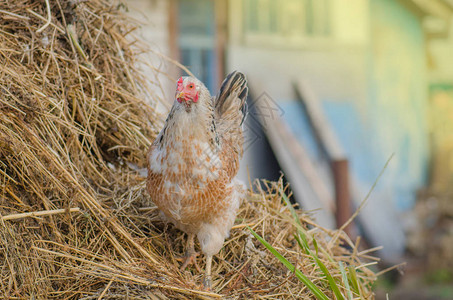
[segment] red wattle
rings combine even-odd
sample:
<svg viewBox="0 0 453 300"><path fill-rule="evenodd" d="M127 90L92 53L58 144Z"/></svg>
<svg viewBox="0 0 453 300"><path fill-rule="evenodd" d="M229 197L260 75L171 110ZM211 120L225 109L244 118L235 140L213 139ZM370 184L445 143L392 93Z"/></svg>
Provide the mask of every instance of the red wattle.
<svg viewBox="0 0 453 300"><path fill-rule="evenodd" d="M193 101L196 102L198 101L199 97L198 93L196 93Z"/></svg>

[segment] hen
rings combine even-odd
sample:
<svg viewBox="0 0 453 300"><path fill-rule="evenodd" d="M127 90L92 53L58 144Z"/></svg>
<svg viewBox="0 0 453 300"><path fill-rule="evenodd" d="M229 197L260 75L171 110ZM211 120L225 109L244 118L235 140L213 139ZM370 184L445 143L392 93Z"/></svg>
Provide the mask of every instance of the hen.
<svg viewBox="0 0 453 300"><path fill-rule="evenodd" d="M166 219L188 234L188 238L185 261L181 268L183 269L194 260L196 253L194 249L194 237L197 236L202 250L206 257L206 266L203 284L206 289L211 289L211 271L212 257L219 252L234 222L244 191L244 186L235 179L243 152L243 133L242 126L247 112L246 99L248 91L246 77L241 73L236 71L229 74L224 81L217 96L213 99L204 84L194 77L181 77L177 83L176 98L163 128L149 149L147 157L148 165L147 189L153 201L158 207Z"/></svg>

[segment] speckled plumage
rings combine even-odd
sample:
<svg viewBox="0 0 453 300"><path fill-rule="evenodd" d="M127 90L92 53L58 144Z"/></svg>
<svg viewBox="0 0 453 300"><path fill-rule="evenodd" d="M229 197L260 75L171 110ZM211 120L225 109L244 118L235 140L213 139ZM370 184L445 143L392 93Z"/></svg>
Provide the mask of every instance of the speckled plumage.
<svg viewBox="0 0 453 300"><path fill-rule="evenodd" d="M237 71L227 76L217 96L212 98L205 86L196 78L186 77L178 81L178 92L184 86L195 83L197 96L183 101L179 98L175 101L162 130L150 148L147 158L148 162L148 176L147 187L152 199L168 220L190 236L197 235L202 252L208 256L210 274L210 258L220 250L233 224L240 202L243 197L244 187L235 178L239 168L239 161L243 152L243 133L241 127L247 111L246 106L247 88L245 76Z"/></svg>

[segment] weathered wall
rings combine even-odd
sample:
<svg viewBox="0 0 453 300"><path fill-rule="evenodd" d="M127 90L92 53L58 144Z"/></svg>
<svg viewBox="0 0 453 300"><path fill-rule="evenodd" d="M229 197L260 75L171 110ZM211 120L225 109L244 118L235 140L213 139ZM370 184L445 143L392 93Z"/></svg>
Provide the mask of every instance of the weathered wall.
<svg viewBox="0 0 453 300"><path fill-rule="evenodd" d="M297 48L281 45L282 47L248 44L243 39L241 12L242 7L238 1L232 0L230 7L230 42L228 60L228 69L240 69L247 73L251 81L259 81L274 100L281 101L295 100L290 82L296 79L305 79L322 102L325 111L350 159L352 176L358 184L353 192L357 202L364 198L390 155L396 154L376 188L366 209L368 231L373 231L374 243L385 245L387 258L397 255L404 249L404 219L400 215L411 208L415 201L415 192L426 183L428 158L427 117L427 89L425 43L420 20L409 10L397 1L387 0L357 0L347 5L342 1L332 1L332 37L323 43L312 42ZM250 169L253 175L253 165L262 165L267 159L259 156L259 149L251 150L253 155ZM255 91L258 95L263 91Z"/></svg>
<svg viewBox="0 0 453 300"><path fill-rule="evenodd" d="M451 191L453 187L453 60L451 59L453 46L453 21L450 27L450 33L448 38L444 39L434 39L428 42L428 53L430 60L429 68L430 94L430 134L433 156L430 184L434 191L441 192Z"/></svg>
<svg viewBox="0 0 453 300"><path fill-rule="evenodd" d="M336 0L332 1L330 20L332 33L328 39L323 41L309 40L304 44L296 47L284 44L274 45L256 44L244 42L243 33L243 2L239 0L231 0L229 7L229 38L227 56L227 69L232 70L236 69L245 72L253 82L266 87L266 91L274 100L281 101L295 100L291 82L297 79L306 79L314 91L321 99L327 99L340 102L353 101L359 107L365 102L367 79L366 73L368 34L368 0L357 0L349 1L347 6L341 1ZM267 160L260 150L263 145L258 141L250 151L245 154L252 177L259 176ZM255 91L255 97L259 96L263 91ZM247 171L241 170L244 178Z"/></svg>
<svg viewBox="0 0 453 300"><path fill-rule="evenodd" d="M390 0L372 0L370 9L372 13L371 24L371 41L368 62L368 80L366 124L370 138L370 157L375 158L371 163L375 172L380 169L391 153L395 153L395 158L381 184L393 188L394 207L401 211L409 210L414 205L416 189L424 185L426 181L428 158L427 118L427 86L426 61L424 36L421 26L421 21L405 8L397 2ZM371 180L373 176L364 178Z"/></svg>
<svg viewBox="0 0 453 300"><path fill-rule="evenodd" d="M167 57L171 56L169 36L169 1L165 0L129 0L126 2L130 16L139 21L141 25L136 32L140 37L144 39L149 46L151 50L161 54ZM149 64L140 66L146 75L147 74L155 84L152 88L156 88L157 94L165 104L158 107L162 113L166 113L171 105L174 92L175 84L172 79L167 76L175 69L169 61L157 55L145 55L145 60ZM156 69L163 72L157 75Z"/></svg>

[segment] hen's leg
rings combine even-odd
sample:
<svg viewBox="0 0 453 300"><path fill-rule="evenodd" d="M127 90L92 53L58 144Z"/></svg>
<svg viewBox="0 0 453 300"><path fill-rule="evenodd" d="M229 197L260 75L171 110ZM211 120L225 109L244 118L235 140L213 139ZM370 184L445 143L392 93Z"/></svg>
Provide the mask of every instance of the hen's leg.
<svg viewBox="0 0 453 300"><path fill-rule="evenodd" d="M205 276L203 280L203 288L210 291L212 283L211 276L211 275L212 255L206 255L206 265Z"/></svg>
<svg viewBox="0 0 453 300"><path fill-rule="evenodd" d="M188 238L185 257L183 264L181 267L181 271L182 271L190 264L194 264L198 272L200 272L200 269L196 261L196 258L198 255L194 248L194 240L195 234L188 234Z"/></svg>

